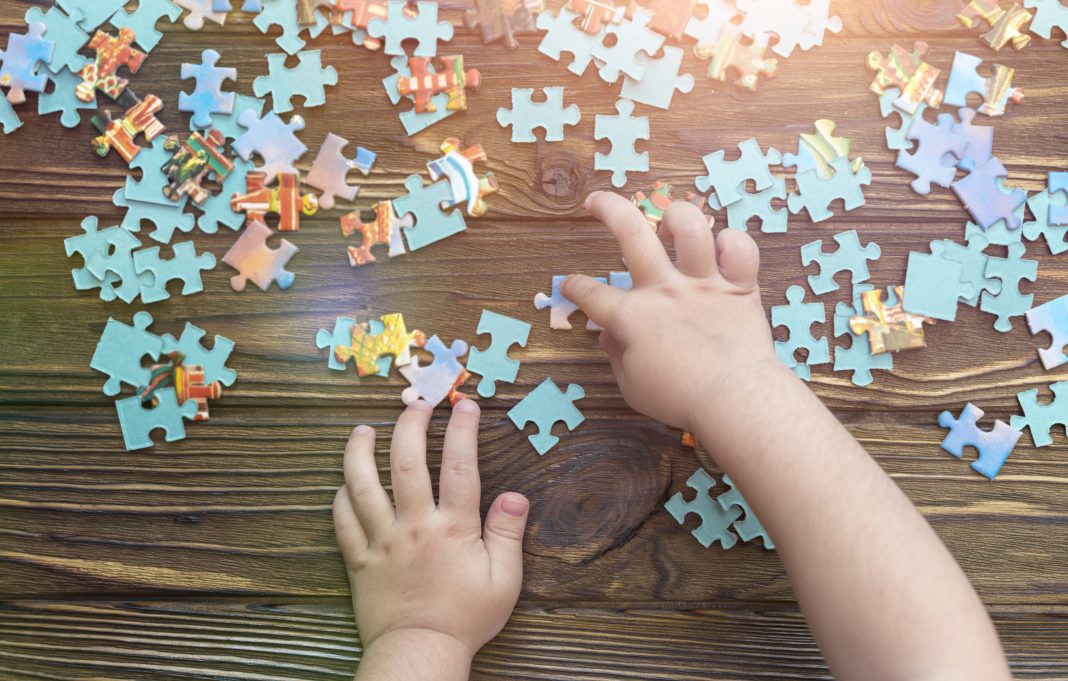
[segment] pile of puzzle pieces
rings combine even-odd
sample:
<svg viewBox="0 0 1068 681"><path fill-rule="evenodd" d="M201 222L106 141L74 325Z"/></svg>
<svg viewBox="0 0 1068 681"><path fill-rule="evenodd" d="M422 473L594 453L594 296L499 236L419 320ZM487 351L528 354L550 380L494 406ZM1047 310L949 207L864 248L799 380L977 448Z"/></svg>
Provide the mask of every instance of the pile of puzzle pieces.
<svg viewBox="0 0 1068 681"><path fill-rule="evenodd" d="M205 421L209 420L209 403L222 397L222 388L233 384L238 374L225 365L234 347L232 340L216 335L210 350L201 343L206 331L187 323L179 339L169 335L158 336L148 329L154 320L148 312L141 311L134 314L131 326L114 319L108 320L90 363L90 367L109 376L102 389L109 398L118 395L124 385L134 388L135 393L117 400L115 404L126 449L133 450L152 447L151 432L162 428L167 442L186 438L184 420ZM145 356L154 363L148 367L142 366Z"/></svg>
<svg viewBox="0 0 1068 681"><path fill-rule="evenodd" d="M480 397L489 398L496 394L498 383L515 384L521 362L508 354L512 346L526 347L531 328L531 324L484 309L476 330L476 334L489 336L491 343L484 349L470 348L464 340L456 340L447 346L437 335L428 336L420 330L409 331L402 314L390 314L360 324L350 317L337 317L333 330L320 329L316 336L316 346L328 352L328 368L344 372L351 360L359 377L375 376L388 377L394 366L410 385L400 396L405 405L421 399L435 407L446 399L452 404L468 397L459 390L472 373L483 377L476 388ZM548 452L560 439L551 433L555 423L563 422L569 430L575 430L585 419L574 403L586 394L580 385L572 384L562 390L548 377L509 411L507 416L522 431L529 422L539 429L528 438L540 456ZM416 349L433 354L433 361L423 367L415 353ZM468 358L466 368L461 360L466 354Z"/></svg>
<svg viewBox="0 0 1068 681"><path fill-rule="evenodd" d="M729 476L723 475L723 482L730 490L713 498L710 491L717 486L716 480L700 467L689 478L685 484L694 491L694 498L690 501L685 500L682 492L676 492L664 506L679 525L683 525L688 515L698 515L702 523L690 533L700 544L707 548L717 541L724 550L732 548L739 538L745 543L760 538L765 549L770 550L775 548L770 537Z"/></svg>

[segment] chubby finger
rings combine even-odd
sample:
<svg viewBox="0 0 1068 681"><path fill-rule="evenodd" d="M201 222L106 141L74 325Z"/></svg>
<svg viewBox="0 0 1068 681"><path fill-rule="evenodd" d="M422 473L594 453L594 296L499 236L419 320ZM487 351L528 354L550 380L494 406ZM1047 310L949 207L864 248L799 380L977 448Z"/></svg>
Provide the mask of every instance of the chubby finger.
<svg viewBox="0 0 1068 681"><path fill-rule="evenodd" d="M670 275L674 269L660 239L653 230L639 208L620 195L610 192L595 192L586 199L586 209L608 227L619 244L628 269L633 276L635 285L655 281Z"/></svg>
<svg viewBox="0 0 1068 681"><path fill-rule="evenodd" d="M596 324L603 328L609 328L612 324L616 310L622 303L626 294L622 290L612 287L587 275L570 275L562 282L561 289L565 297L576 305Z"/></svg>
<svg viewBox="0 0 1068 681"><path fill-rule="evenodd" d="M506 588L512 589L518 595L522 579L522 543L529 510L529 501L522 494L515 492L506 492L495 499L487 513L483 534L483 540L490 559L492 581Z"/></svg>
<svg viewBox="0 0 1068 681"><path fill-rule="evenodd" d="M720 273L727 281L746 288L757 287L758 279L760 261L759 248L751 236L745 232L731 229L721 230L716 240L719 268Z"/></svg>
<svg viewBox="0 0 1068 681"><path fill-rule="evenodd" d="M711 226L708 219L698 207L686 201L674 201L665 211L660 231L674 242L676 254L676 265L679 271L688 276L700 278L712 276L717 271L716 246Z"/></svg>
<svg viewBox="0 0 1068 681"><path fill-rule="evenodd" d="M351 560L352 556L367 549L368 541L366 534L355 514L346 486L341 486L336 492L332 508L335 531L338 543L347 562Z"/></svg>
<svg viewBox="0 0 1068 681"><path fill-rule="evenodd" d="M412 519L431 512L435 509L431 480L426 461L426 434L432 413L431 405L422 400L415 400L399 417L394 430L390 453L391 477L397 519Z"/></svg>
<svg viewBox="0 0 1068 681"><path fill-rule="evenodd" d="M480 411L478 405L473 400L462 400L454 407L446 430L443 449L439 489L439 510L457 517L471 517L478 520L480 508L480 483L477 448Z"/></svg>
<svg viewBox="0 0 1068 681"><path fill-rule="evenodd" d="M375 431L368 426L359 426L353 431L346 445L343 463L346 493L356 517L369 538L376 536L394 521L394 510L391 502L381 483L375 459Z"/></svg>

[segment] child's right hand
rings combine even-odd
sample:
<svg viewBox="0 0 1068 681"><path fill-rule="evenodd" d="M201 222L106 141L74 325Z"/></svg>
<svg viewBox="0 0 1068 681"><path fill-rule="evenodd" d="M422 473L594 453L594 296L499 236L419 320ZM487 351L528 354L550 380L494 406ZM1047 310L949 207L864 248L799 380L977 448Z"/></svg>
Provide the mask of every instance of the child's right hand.
<svg viewBox="0 0 1068 681"><path fill-rule="evenodd" d="M607 354L624 398L636 410L669 425L693 431L700 418L717 399L729 399L737 386L754 381L754 372L785 371L774 352L770 329L761 302L758 283L759 253L755 242L744 232L726 229L715 239L707 216L690 203L678 201L666 209L661 230L675 244L676 258L674 265L660 240L638 208L621 196L606 192L595 192L586 199L586 208L609 228L619 243L635 286L627 293L580 274L567 277L562 292L603 329L599 342Z"/></svg>

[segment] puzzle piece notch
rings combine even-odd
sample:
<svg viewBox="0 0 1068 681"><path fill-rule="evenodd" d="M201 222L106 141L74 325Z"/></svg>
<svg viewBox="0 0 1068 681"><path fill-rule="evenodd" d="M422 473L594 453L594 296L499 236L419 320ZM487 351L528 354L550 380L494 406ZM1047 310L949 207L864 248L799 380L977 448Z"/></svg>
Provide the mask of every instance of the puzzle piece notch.
<svg viewBox="0 0 1068 681"><path fill-rule="evenodd" d="M776 548L769 535L738 489L734 484L730 476L725 474L722 479L724 484L728 486L729 491L719 495L716 500L724 511L729 511L733 508L740 508L743 516L733 523L732 528L743 542L748 542L761 537L763 546L767 551Z"/></svg>
<svg viewBox="0 0 1068 681"><path fill-rule="evenodd" d="M496 382L514 383L520 366L520 361L512 358L507 353L514 344L525 348L531 329L531 324L487 310L483 310L477 329L477 335L487 334L491 336L491 344L484 351L477 348L471 349L467 365L468 370L483 377L477 388L479 395L488 399L496 394Z"/></svg>
<svg viewBox="0 0 1068 681"><path fill-rule="evenodd" d="M116 401L116 407L125 445L128 451L151 447L153 443L150 436L153 430L161 429L165 430L165 440L171 442L180 440L186 437L183 419L194 420L198 410L196 402L190 399L179 406L174 388L164 388L154 392L155 405L146 409L138 395Z"/></svg>
<svg viewBox="0 0 1068 681"><path fill-rule="evenodd" d="M852 371L851 380L853 384L863 388L873 382L872 370L893 370L893 355L882 348L878 354L873 351L870 338L878 335L881 341L884 333L874 325L881 319L876 315L874 322L869 316L870 297L874 299L874 303L881 312L883 308L879 292L870 285L853 285L853 304L838 302L835 308L833 324L833 332L836 337L848 336L852 339L849 347L835 347L833 371ZM853 328L853 318L861 320L857 328ZM894 297L894 291L891 287L888 291L888 297ZM923 330L921 324L919 331L922 340Z"/></svg>
<svg viewBox="0 0 1068 681"><path fill-rule="evenodd" d="M438 6L436 2L420 1L416 3L417 13L413 16L405 11L407 3L403 0L388 0L386 18L374 17L368 23L367 32L372 38L384 39L384 54L400 56L405 54L402 43L407 40L414 40L417 44L412 56L423 57L432 57L437 54L437 41L450 41L453 36L453 26L447 22L438 22Z"/></svg>
<svg viewBox="0 0 1068 681"><path fill-rule="evenodd" d="M214 268L217 259L210 253L196 254L194 243L190 240L173 245L173 257L165 260L159 257L160 246L156 246L140 250L133 254L135 271L140 275L150 273L151 277L141 282L141 296L144 303L149 304L170 298L167 285L171 280L179 279L184 283L180 294L187 296L204 291L200 272Z"/></svg>
<svg viewBox="0 0 1068 681"><path fill-rule="evenodd" d="M1021 225L1021 218L1017 213L1028 197L1023 189L1016 188L1006 192L1002 182L1008 176L1008 172L997 157L993 157L985 162L971 167L968 175L953 183L951 189L978 225L984 229L988 229L1003 219L1010 230L1017 230Z"/></svg>
<svg viewBox="0 0 1068 681"><path fill-rule="evenodd" d="M377 245L389 245L388 255L392 258L407 253L401 232L404 228L414 225L413 216L409 213L402 219L397 216L390 201L381 201L372 206L376 217L370 222L363 222L359 209L340 218L341 231L346 238L357 232L361 234L362 239L359 246L348 246L347 251L351 267L355 267L375 261L371 248Z"/></svg>
<svg viewBox="0 0 1068 681"><path fill-rule="evenodd" d="M788 329L789 335L787 341L774 341L776 354L782 362L803 380L808 380L811 366L830 363L829 341L825 336L817 339L812 332L812 325L826 323L826 309L822 302L805 303L805 289L796 285L788 288L786 292L788 305L771 307L772 327L782 326ZM807 350L807 357L803 363L798 361L795 352L801 349Z"/></svg>
<svg viewBox="0 0 1068 681"><path fill-rule="evenodd" d="M886 118L896 113L902 123L898 128L885 127L885 137L888 149L893 150L909 150L914 146L913 142L906 137L915 117L922 117L923 111L927 108L924 102L918 103L915 114L911 114L896 107L894 103L900 96L901 90L897 88L887 88L879 96L880 109L882 117Z"/></svg>
<svg viewBox="0 0 1068 681"><path fill-rule="evenodd" d="M150 376L150 370L142 364L142 358L147 355L151 360L157 360L162 350L164 340L147 330L153 321L152 315L144 311L139 311L133 316L132 325L128 325L109 317L90 363L90 367L109 376L103 387L104 395L111 396L118 394L123 383L138 388L147 384Z"/></svg>
<svg viewBox="0 0 1068 681"><path fill-rule="evenodd" d="M782 157L778 149L770 148L766 153L761 150L759 143L754 137L737 144L741 156L735 161L726 161L724 149L705 155L702 160L709 174L695 178L695 185L702 194L712 187L721 206L728 206L742 198L741 189L748 181L753 181L756 191L761 191L771 186L773 179L769 166L781 164Z"/></svg>
<svg viewBox="0 0 1068 681"><path fill-rule="evenodd" d="M551 295L547 296L543 293L538 293L534 298L534 304L538 311L550 307L550 329L567 330L572 329L569 319L570 315L580 308L562 294L561 285L567 275L554 275L552 278ZM597 328L592 320L588 320L586 330L593 330ZM608 279L598 277L594 280L604 284L608 284Z"/></svg>
<svg viewBox="0 0 1068 681"><path fill-rule="evenodd" d="M959 418L955 418L950 411L943 411L938 418L939 427L950 429L940 445L943 449L958 458L962 458L964 447L974 447L978 453L978 458L971 464L971 468L992 481L997 475L1022 435L1020 431L999 420L995 421L994 426L991 430L985 431L979 428L977 422L985 414L982 410L968 402L964 408Z"/></svg>
<svg viewBox="0 0 1068 681"><path fill-rule="evenodd" d="M567 52L572 55L572 60L567 66L568 70L577 76L581 76L593 59L593 50L603 41L606 29L602 26L595 32L587 32L576 27L575 20L580 15L564 6L555 14L548 10L539 14L536 21L536 28L546 32L538 47L538 51L556 61L560 62L562 53Z"/></svg>
<svg viewBox="0 0 1068 681"><path fill-rule="evenodd" d="M319 349L329 349L328 358L328 366L331 370L344 371L347 366L347 362L341 362L334 351L335 347L351 343L352 337L352 330L355 325L355 319L346 317L336 317L333 332L323 329L318 329L316 336L316 344Z"/></svg>
<svg viewBox="0 0 1068 681"><path fill-rule="evenodd" d="M584 417L574 404L578 400L585 397L585 390L577 384L568 385L566 391L561 391L550 377L549 377L508 412L508 416L515 426L522 431L528 423L534 423L539 431L527 437L538 453L542 456L559 442L559 438L551 433L554 423L563 421L569 431L573 431L584 421Z"/></svg>
<svg viewBox="0 0 1068 681"><path fill-rule="evenodd" d="M1027 204L1035 218L1035 221L1024 222L1020 230L1014 230L1013 234L1018 237L1022 235L1026 239L1033 241L1043 236L1051 253L1055 255L1068 250L1068 225L1058 226L1050 224L1049 220L1050 212L1055 205L1055 201L1068 205L1068 201L1052 196L1048 188L1027 198Z"/></svg>
<svg viewBox="0 0 1068 681"><path fill-rule="evenodd" d="M629 100L621 99L616 102L617 115L596 114L595 118L594 139L599 140L606 139L611 142L611 151L607 154L595 152L594 170L612 170L611 184L617 188L626 185L628 172L646 172L649 168L649 156L647 151L637 152L634 147L637 140L650 140L649 117L633 117L634 104Z"/></svg>
<svg viewBox="0 0 1068 681"><path fill-rule="evenodd" d="M700 59L710 59L706 77L726 82L728 72L734 72L738 76L734 84L751 91L755 91L760 76L772 77L776 73L778 66L778 59L765 57L768 39L764 36L749 38L744 35L740 27L733 24L726 24L715 44L699 44L694 47L694 54Z"/></svg>
<svg viewBox="0 0 1068 681"><path fill-rule="evenodd" d="M326 85L335 86L338 82L338 75L333 66L322 67L322 50L309 50L296 53L300 63L291 69L285 66L287 55L283 53L275 53L267 55L269 75L257 77L253 83L254 94L258 97L272 96L273 110L275 114L287 113L293 110L292 97L301 96L304 100L304 108L311 108L321 106L326 102Z"/></svg>
<svg viewBox="0 0 1068 681"><path fill-rule="evenodd" d="M284 269L286 264L300 249L285 239L280 239L279 248L273 249L265 244L273 234L272 230L260 221L253 220L248 222L243 232L223 257L223 262L237 270L239 274L232 276L230 282L235 291L243 291L250 280L264 292L268 289L272 283L277 283L280 289L288 289L295 280L294 274Z"/></svg>
<svg viewBox="0 0 1068 681"><path fill-rule="evenodd" d="M9 33L6 50L0 50L0 86L8 87L7 98L11 104L25 103L25 91L41 92L46 88L48 81L48 72L39 72L39 66L47 65L53 57L56 42L43 38L49 27L44 22L30 22L25 33Z"/></svg>
<svg viewBox="0 0 1068 681"><path fill-rule="evenodd" d="M845 211L851 211L865 204L865 199L862 186L871 185L872 175L870 168L864 167L859 171L853 172L849 158L842 157L834 160L831 165L835 172L833 176L827 179L821 178L817 170L810 170L798 174L795 179L799 193L791 193L787 198L787 205L790 212L795 214L806 208L812 222L817 223L830 218L833 214L829 207L832 202L841 199Z"/></svg>
<svg viewBox="0 0 1068 681"><path fill-rule="evenodd" d="M973 284L962 281L964 274L964 264L945 257L945 243L933 240L930 245L931 253L911 252L909 256L904 291L902 298L903 309L909 313L947 321L954 321L959 300L971 298L975 293Z"/></svg>
<svg viewBox="0 0 1068 681"><path fill-rule="evenodd" d="M718 540L724 549L730 549L737 541L737 536L731 531L732 525L744 515L741 505L729 505L725 507L712 498L710 492L716 485L716 481L702 468L698 468L688 479L686 485L696 492L692 501L685 501L682 492L677 492L665 504L665 508L680 525L684 523L687 515L694 514L701 518L701 524L690 532L705 549Z"/></svg>
<svg viewBox="0 0 1068 681"><path fill-rule="evenodd" d="M236 93L223 93L221 89L226 80L237 81L237 68L221 68L216 65L222 56L216 50L208 49L203 51L201 64L182 63L181 68L181 80L195 79L196 84L193 93L179 92L178 111L193 112L192 125L198 128L210 128L212 124L212 113L229 114L233 112L236 99Z"/></svg>
<svg viewBox="0 0 1068 681"><path fill-rule="evenodd" d="M408 331L402 314L389 314L381 317L379 321L381 327L376 329L376 323L353 325L351 336L342 344L334 345L335 359L343 366L352 358L359 377L375 374L384 375L382 369L384 360L391 356L395 359L396 366L406 366L412 361L411 346L424 347L427 339L424 333L418 330Z"/></svg>
<svg viewBox="0 0 1068 681"><path fill-rule="evenodd" d="M545 131L544 138L545 142L556 142L564 140L564 126L575 126L581 118L579 107L573 103L564 108L564 87L543 87L544 101L533 102L533 88L512 88L511 93L512 109L502 107L497 110L496 118L501 127L512 127L511 141L519 143L533 143L538 141L533 129L541 128Z"/></svg>
<svg viewBox="0 0 1068 681"><path fill-rule="evenodd" d="M359 189L359 185L348 185L347 176L350 171L357 170L366 176L369 172L376 158L374 153L362 147L357 147L355 158L350 159L344 155L343 150L350 142L334 133L328 133L305 180L306 184L322 191L317 203L326 210L334 209L336 196L350 202L355 198Z"/></svg>
<svg viewBox="0 0 1068 681"><path fill-rule="evenodd" d="M1057 197L1062 200L1068 199L1068 171L1048 172L1047 189L1051 197ZM1047 213L1047 217L1049 224L1056 226L1061 226L1068 225L1068 206L1061 202L1055 203L1051 200Z"/></svg>
<svg viewBox="0 0 1068 681"><path fill-rule="evenodd" d="M266 34L272 26L277 26L281 29L281 33L275 40L277 45L290 55L294 55L304 47L307 43L298 36L305 28L300 25L298 20L296 3L292 0L264 0L262 9L253 20L253 24L261 32Z"/></svg>
<svg viewBox="0 0 1068 681"><path fill-rule="evenodd" d="M881 96L887 88L896 87L902 92L893 105L906 113L915 116L922 102L936 110L943 102L943 92L933 87L941 72L924 61L923 57L928 50L928 45L921 41L915 41L911 52L895 44L886 55L873 51L867 55L867 69L876 73L869 90Z"/></svg>
<svg viewBox="0 0 1068 681"><path fill-rule="evenodd" d="M993 65L993 75L989 77L979 76L978 67L983 63L981 58L958 51L955 55L946 90L945 101L949 105L961 107L967 106L968 94L979 94L984 101L978 108L978 112L990 116L999 116L1003 114L1007 103L1011 101L1015 104L1021 104L1026 94L1019 88L1013 88L1011 84L1015 69L998 64Z"/></svg>
<svg viewBox="0 0 1068 681"><path fill-rule="evenodd" d="M448 396L453 404L466 396L455 391L466 379L468 374L459 360L468 352L468 344L460 339L455 341L447 347L436 334L426 341L424 349L434 355L433 362L427 366L421 366L417 356L413 356L409 364L400 368L400 373L411 385L402 392L402 401L407 406L420 399L435 407Z"/></svg>
<svg viewBox="0 0 1068 681"><path fill-rule="evenodd" d="M867 260L877 260L881 254L881 248L873 242L862 247L856 230L837 233L834 237L839 247L832 253L827 253L822 250L823 240L817 240L801 246L801 255L802 265L807 267L814 262L820 266L820 274L808 276L809 287L816 296L839 289L834 279L836 274L846 271L850 272L852 285L866 281L870 277Z"/></svg>
<svg viewBox="0 0 1068 681"><path fill-rule="evenodd" d="M742 198L726 207L729 228L747 231L749 220L754 217L759 218L761 231L765 233L782 233L787 231L788 227L789 212L785 206L781 208L773 208L772 201L776 199L783 201L787 199L786 183L785 178L774 176L771 185L765 189L755 193L748 192L742 187L738 187ZM711 194L708 200L711 207L715 210L723 209L717 194Z"/></svg>
<svg viewBox="0 0 1068 681"><path fill-rule="evenodd" d="M1068 294L1033 308L1025 313L1028 327L1032 336L1045 331L1049 334L1051 341L1049 348L1038 348L1038 354L1043 366L1047 371L1068 363L1068 357L1065 353L1065 348L1068 344Z"/></svg>
<svg viewBox="0 0 1068 681"><path fill-rule="evenodd" d="M405 182L407 194L393 200L393 206L399 216L412 215L414 225L402 227L409 251L414 251L466 230L466 224L460 210L448 212L442 209L442 205L451 200L452 193L449 181L441 180L425 186L420 175L410 175Z"/></svg>
<svg viewBox="0 0 1068 681"><path fill-rule="evenodd" d="M1011 317L1025 314L1032 307L1034 294L1022 294L1019 290L1019 283L1025 279L1033 282L1037 280L1038 261L1021 259L1027 248L1021 243L1008 245L1008 258L988 258L985 275L1001 280L1000 290L995 292L984 291L980 303L980 309L998 316L993 325L996 331L1007 332L1012 329Z"/></svg>
<svg viewBox="0 0 1068 681"><path fill-rule="evenodd" d="M1034 389L1018 393L1017 399L1025 415L1013 415L1010 420L1011 427L1021 431L1026 428L1030 430L1035 447L1044 447L1053 443L1051 429L1057 425L1068 428L1068 380L1050 384L1050 390L1055 397L1052 401L1045 403L1038 402L1038 390Z"/></svg>

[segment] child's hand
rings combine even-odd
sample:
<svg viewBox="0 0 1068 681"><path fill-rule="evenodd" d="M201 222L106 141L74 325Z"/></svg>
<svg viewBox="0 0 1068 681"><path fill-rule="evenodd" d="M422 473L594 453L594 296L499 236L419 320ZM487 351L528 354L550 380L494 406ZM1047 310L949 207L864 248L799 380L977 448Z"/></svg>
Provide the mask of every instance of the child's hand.
<svg viewBox="0 0 1068 681"><path fill-rule="evenodd" d="M529 503L521 494L510 492L497 497L488 511L484 531L480 521L480 486L477 451L479 407L467 399L456 404L446 431L439 484L439 503L435 504L426 458L426 432L433 409L421 399L407 408L395 426L390 454L391 475L395 507L380 482L374 456L375 434L369 426L358 426L350 437L344 456L345 483L334 499L335 528L349 574L357 624L365 652L359 675L378 678L465 678L472 655L503 628L519 596L522 573L522 541ZM417 665L407 675L400 672L409 664Z"/></svg>
<svg viewBox="0 0 1068 681"><path fill-rule="evenodd" d="M688 202L673 202L665 211L661 232L675 243L676 259L674 264L639 209L621 196L597 191L586 199L586 209L608 226L619 243L635 287L629 292L613 289L587 276L571 276L564 282L563 293L604 329L600 338L624 398L634 409L669 425L691 430L716 398L728 400L739 385L753 383L753 371L766 372L780 366L773 349L771 333L761 303L758 283L759 253L756 244L745 232L726 229L714 240L708 217Z"/></svg>

